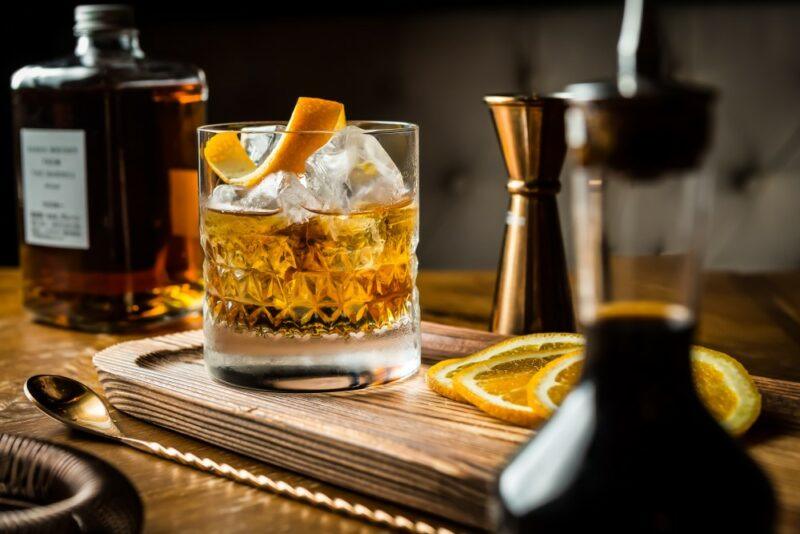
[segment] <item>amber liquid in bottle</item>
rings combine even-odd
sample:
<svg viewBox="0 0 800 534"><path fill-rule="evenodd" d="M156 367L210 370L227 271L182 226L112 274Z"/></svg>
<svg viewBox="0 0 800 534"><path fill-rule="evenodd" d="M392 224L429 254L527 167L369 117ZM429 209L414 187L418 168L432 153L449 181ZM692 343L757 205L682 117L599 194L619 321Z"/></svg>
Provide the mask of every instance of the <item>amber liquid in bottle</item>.
<svg viewBox="0 0 800 534"><path fill-rule="evenodd" d="M202 252L199 244L196 159L196 128L205 121L206 91L202 72L189 66L145 60L133 32L81 35L75 56L19 71L12 80L18 187L20 192L21 254L24 304L38 321L91 331L117 331L160 322L198 311L202 300ZM31 226L43 217L57 220L57 211L48 214L46 205L37 213L25 207L24 195L33 195L32 177L25 175L25 132L58 136L60 132L82 136L85 188L85 223L80 232L84 245L43 244L29 237ZM58 236L69 242L69 233Z"/></svg>

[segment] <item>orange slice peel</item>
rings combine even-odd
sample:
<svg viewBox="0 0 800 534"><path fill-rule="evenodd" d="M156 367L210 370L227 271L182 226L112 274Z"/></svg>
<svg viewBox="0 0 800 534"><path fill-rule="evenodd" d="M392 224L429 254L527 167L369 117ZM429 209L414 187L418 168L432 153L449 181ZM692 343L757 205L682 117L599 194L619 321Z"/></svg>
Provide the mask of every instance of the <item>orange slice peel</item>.
<svg viewBox="0 0 800 534"><path fill-rule="evenodd" d="M425 378L430 388L440 394L453 400L467 402L456 389L453 382L454 375L472 365L500 356L520 354L535 354L546 350L551 358L584 345L584 336L572 333L545 333L543 334L533 334L511 338L486 348L467 357L450 359L439 362L428 369Z"/></svg>
<svg viewBox="0 0 800 534"><path fill-rule="evenodd" d="M730 433L737 436L746 432L758 418L761 410L761 396L752 378L739 362L727 354L699 346L693 346L691 353L692 372L694 385L700 399L715 419ZM552 415L572 388L579 380L585 356L579 350L560 357L546 364L531 379L526 388L528 404L536 416L546 419Z"/></svg>
<svg viewBox="0 0 800 534"><path fill-rule="evenodd" d="M561 404L563 400L580 378L584 359L583 351L578 350L559 357L549 362L531 378L526 387L526 395L528 404L536 415L545 419L549 418Z"/></svg>
<svg viewBox="0 0 800 534"><path fill-rule="evenodd" d="M344 104L328 100L305 97L299 97L290 119L275 148L261 164L257 165L251 160L234 132L221 132L208 139L203 149L204 159L214 172L226 183L239 186L251 187L259 183L264 177L279 171L285 171L301 174L305 169L305 163L308 157L329 141L334 132L345 127L346 123Z"/></svg>
<svg viewBox="0 0 800 534"><path fill-rule="evenodd" d="M693 346L691 354L692 360L693 381L701 401L722 426L732 434L737 436L745 433L757 419L761 410L761 395L752 378L741 363L727 354L698 346Z"/></svg>
<svg viewBox="0 0 800 534"><path fill-rule="evenodd" d="M548 361L546 356L538 354L500 356L473 365L456 373L453 378L455 388L460 396L483 411L497 418L519 426L534 427L545 420L536 415L527 403L525 387L531 376Z"/></svg>

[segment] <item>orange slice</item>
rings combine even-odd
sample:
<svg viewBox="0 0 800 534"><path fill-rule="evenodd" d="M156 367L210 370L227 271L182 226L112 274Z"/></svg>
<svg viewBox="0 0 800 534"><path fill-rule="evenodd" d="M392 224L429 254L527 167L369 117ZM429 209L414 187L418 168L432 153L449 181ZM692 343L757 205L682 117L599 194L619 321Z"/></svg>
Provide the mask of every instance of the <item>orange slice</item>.
<svg viewBox="0 0 800 534"><path fill-rule="evenodd" d="M495 357L470 366L456 373L453 377L454 388L461 397L490 415L519 426L534 426L545 420L536 415L527 403L526 386L532 376L550 360L546 353L527 354Z"/></svg>
<svg viewBox="0 0 800 534"><path fill-rule="evenodd" d="M761 409L761 396L754 382L742 364L727 354L702 347L694 346L692 352L693 381L696 389L705 406L721 425L734 435L741 435L749 429L759 416Z"/></svg>
<svg viewBox="0 0 800 534"><path fill-rule="evenodd" d="M733 435L742 435L756 421L761 409L761 397L751 377L740 363L729 355L699 346L693 346L691 352L693 380L700 399L717 421ZM535 415L544 419L549 418L558 407L580 377L584 358L582 352L576 351L553 360L539 370L531 379L526 388L528 403Z"/></svg>
<svg viewBox="0 0 800 534"><path fill-rule="evenodd" d="M215 173L226 183L248 187L258 184L265 176L280 171L287 171L299 174L304 171L307 158L325 144L332 136L332 132L343 128L346 124L344 107L341 103L315 98L299 97L286 129L276 147L258 167L248 156L235 133L231 132L218 133L208 140L203 150L205 160Z"/></svg>
<svg viewBox="0 0 800 534"><path fill-rule="evenodd" d="M509 339L496 344L467 357L444 360L430 367L426 374L426 381L430 388L440 394L451 399L464 402L465 400L456 390L453 383L453 376L458 372L476 363L482 362L498 356L519 355L546 353L545 356L551 358L583 346L584 342L583 336L572 333L545 333L521 336Z"/></svg>
<svg viewBox="0 0 800 534"><path fill-rule="evenodd" d="M575 351L551 361L533 376L526 387L528 404L537 415L546 419L550 417L578 381L581 374L584 358L583 351Z"/></svg>

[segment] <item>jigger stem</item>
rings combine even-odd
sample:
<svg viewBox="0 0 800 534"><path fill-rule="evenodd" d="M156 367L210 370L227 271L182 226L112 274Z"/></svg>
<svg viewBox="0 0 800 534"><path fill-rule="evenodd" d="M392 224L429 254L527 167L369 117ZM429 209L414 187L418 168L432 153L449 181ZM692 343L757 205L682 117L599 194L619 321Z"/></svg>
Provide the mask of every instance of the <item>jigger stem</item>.
<svg viewBox="0 0 800 534"><path fill-rule="evenodd" d="M560 189L559 176L566 149L564 134L564 100L557 97L493 95L484 98L490 109L509 176L507 184L510 200L495 290L491 331L509 335L548 331L570 332L575 330L572 303L556 197Z"/></svg>

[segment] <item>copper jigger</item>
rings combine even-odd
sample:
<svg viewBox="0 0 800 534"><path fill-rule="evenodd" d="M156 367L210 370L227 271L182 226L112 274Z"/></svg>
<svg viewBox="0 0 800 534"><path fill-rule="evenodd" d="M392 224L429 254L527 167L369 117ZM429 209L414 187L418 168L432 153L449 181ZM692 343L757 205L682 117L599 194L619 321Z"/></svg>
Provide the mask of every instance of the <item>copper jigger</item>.
<svg viewBox="0 0 800 534"><path fill-rule="evenodd" d="M559 176L566 150L564 128L565 100L556 96L489 95L483 98L490 109L509 176L507 186L510 196L503 244L495 290L491 328L493 332L511 335L548 331L575 332L575 325L556 196L560 189Z"/></svg>

